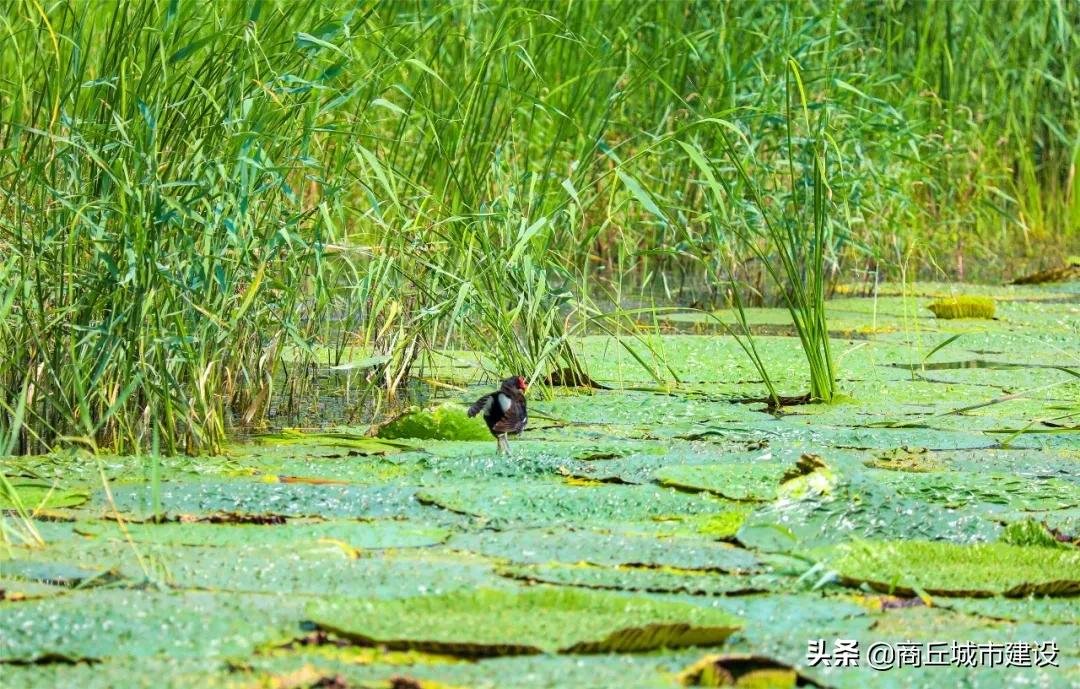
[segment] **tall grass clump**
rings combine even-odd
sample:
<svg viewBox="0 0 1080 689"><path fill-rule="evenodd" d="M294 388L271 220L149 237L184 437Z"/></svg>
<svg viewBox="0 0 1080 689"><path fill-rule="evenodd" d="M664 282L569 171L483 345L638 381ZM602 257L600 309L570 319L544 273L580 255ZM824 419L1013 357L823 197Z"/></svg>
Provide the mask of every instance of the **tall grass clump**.
<svg viewBox="0 0 1080 689"><path fill-rule="evenodd" d="M320 245L333 239L326 217L339 202L324 176L335 133L323 128L333 114L314 97L333 70L310 58L313 51L347 34L348 14L324 18L321 3L304 2L273 6L261 3L51 3L45 12L37 2L13 2L0 21L0 65L7 76L0 92L0 251L4 253L5 293L0 310L0 452L29 452L65 442L132 452L145 447L155 431L169 452L214 450L225 435L232 411L258 416L268 397L278 350L301 328L301 314L312 317L314 285L320 280Z"/></svg>
<svg viewBox="0 0 1080 689"><path fill-rule="evenodd" d="M697 167L712 197L713 208L736 207L742 212L712 215L712 222L722 222L739 243L755 255L776 286L788 310L808 364L811 399L831 402L836 394L836 372L830 345L825 306L825 287L827 280L826 249L835 243L826 208L828 194L826 152L827 107L822 107L816 122L811 121L806 91L798 64L789 59L785 82L788 95L785 120L784 156L786 160L787 194L774 184L748 172L749 165L759 166L757 161L747 158L746 141L742 131L724 120L704 121L700 124L714 128L736 173L737 186L726 182L696 143L678 142ZM768 382L767 367L753 347L741 300L735 302L748 344L747 351ZM801 113L804 131L796 151L795 108ZM772 384L768 384L773 405L780 404Z"/></svg>

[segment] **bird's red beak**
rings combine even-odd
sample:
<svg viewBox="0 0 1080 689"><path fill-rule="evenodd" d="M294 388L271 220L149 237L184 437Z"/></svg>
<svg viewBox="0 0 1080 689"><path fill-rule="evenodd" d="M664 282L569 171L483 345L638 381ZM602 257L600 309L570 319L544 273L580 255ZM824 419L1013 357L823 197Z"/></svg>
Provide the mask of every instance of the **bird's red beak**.
<svg viewBox="0 0 1080 689"><path fill-rule="evenodd" d="M526 381L523 377L518 377L518 384L519 388L522 392L526 392L528 388L528 385Z"/></svg>

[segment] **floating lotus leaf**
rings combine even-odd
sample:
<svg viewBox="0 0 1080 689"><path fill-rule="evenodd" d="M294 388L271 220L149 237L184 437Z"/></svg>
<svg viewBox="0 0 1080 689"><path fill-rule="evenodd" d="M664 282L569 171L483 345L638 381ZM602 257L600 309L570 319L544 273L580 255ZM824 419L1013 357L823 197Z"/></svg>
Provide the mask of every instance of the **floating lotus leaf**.
<svg viewBox="0 0 1080 689"><path fill-rule="evenodd" d="M325 485L298 483L270 483L250 480L234 481L172 482L160 484L160 508L165 515L209 515L223 513L250 515L274 515L290 517L360 518L402 517L432 512L414 500L414 489L395 485L381 486ZM153 516L154 494L151 484L113 486L112 493L118 510L141 516ZM94 501L104 509L111 506L100 491Z"/></svg>
<svg viewBox="0 0 1080 689"><path fill-rule="evenodd" d="M62 562L38 561L13 558L0 561L0 578L9 578L59 587L72 587L83 585L95 579L101 578L103 573L99 570L87 569Z"/></svg>
<svg viewBox="0 0 1080 689"><path fill-rule="evenodd" d="M588 562L593 564L616 565L622 564L668 566L681 568L733 572L755 571L761 567L760 561L750 552L727 544L702 538L678 537L659 538L641 534L565 528L561 529L525 529L496 532L488 531L455 536L448 544L452 548L472 551L518 563L544 563L558 561L567 563Z"/></svg>
<svg viewBox="0 0 1080 689"><path fill-rule="evenodd" d="M360 596L368 598L386 598L432 594L484 586L495 587L500 583L489 564L472 558L454 557L425 552L402 551L394 553L358 554L339 544L326 543L292 548L277 547L236 549L206 548L159 551L158 557L166 563L170 583L178 587L249 592L277 592L293 594Z"/></svg>
<svg viewBox="0 0 1080 689"><path fill-rule="evenodd" d="M190 546L144 543L133 548L124 541L94 539L49 549L48 553L37 553L23 549L19 556L27 560L36 559L52 566L59 563L105 575L112 572L133 582L142 581L149 575L159 582L179 588L242 593L269 593L323 595L362 595L366 597L395 597L444 592L480 586L496 587L506 582L494 574L490 563L463 555L451 556L426 549L408 549L389 551L358 551L345 542L331 540L272 545Z"/></svg>
<svg viewBox="0 0 1080 689"><path fill-rule="evenodd" d="M1009 448L1005 449L957 450L932 453L934 457L951 469L964 472L986 472L991 469L996 473L1013 473L1026 476L1052 478L1075 478L1077 462L1080 458L1080 452L1065 450L1049 451Z"/></svg>
<svg viewBox="0 0 1080 689"><path fill-rule="evenodd" d="M752 410L746 405L690 394L661 394L636 390L598 391L592 394L559 396L552 400L538 401L529 408L552 418L605 427L619 426L656 428L680 426L699 421L717 422L724 421L734 422L767 418L764 414Z"/></svg>
<svg viewBox="0 0 1080 689"><path fill-rule="evenodd" d="M70 591L69 587L65 585L56 585L29 580L12 578L0 577L0 601L8 600L15 601L59 595Z"/></svg>
<svg viewBox="0 0 1080 689"><path fill-rule="evenodd" d="M945 607L936 604L932 606L919 605L891 610L886 614L878 616L866 642L894 639L900 636L906 639L928 641L946 639L958 639L975 643L988 642L1009 643L1021 640L1038 643L1049 640L1057 643L1059 649L1058 668L1066 668L1073 665L1080 669L1080 626L1046 621L1026 621L1010 624L984 616L962 612L953 606ZM935 603L941 598L935 597Z"/></svg>
<svg viewBox="0 0 1080 689"><path fill-rule="evenodd" d="M166 523L161 524L139 523L128 524L122 529L114 522L83 522L77 527L80 533L90 536L123 539L129 537L136 542L181 545L228 547L252 545L279 545L313 543L319 540L331 540L343 542L354 548L363 549L419 547L442 543L451 533L446 529L403 521L349 521L339 520L322 522L294 522L265 525L256 524Z"/></svg>
<svg viewBox="0 0 1080 689"><path fill-rule="evenodd" d="M1057 598L1042 597L1014 598L995 597L989 598L952 598L938 597L934 599L935 605L971 615L976 615L994 620L1006 620L1010 621L1069 624L1076 624L1080 617L1080 601L1073 597Z"/></svg>
<svg viewBox="0 0 1080 689"><path fill-rule="evenodd" d="M196 657L203 659L252 653L258 645L295 636L299 629L300 611L288 596L264 596L194 592L172 593L136 590L95 590L37 600L0 604L0 630L4 631L0 651L0 662L32 662L46 658L81 659L99 659L108 657L168 655L173 658Z"/></svg>
<svg viewBox="0 0 1080 689"><path fill-rule="evenodd" d="M484 589L471 592L383 601L348 599L315 601L307 608L311 619L321 628L366 643L376 643L392 649L404 648L476 656L527 654L545 652L578 653L639 652L664 647L718 645L741 626L740 620L724 612L690 605L584 590L538 587L515 592Z"/></svg>
<svg viewBox="0 0 1080 689"><path fill-rule="evenodd" d="M0 510L13 509L17 507L16 500L25 510L49 509L53 508L74 507L85 503L89 497L88 492L80 490L69 490L41 481L17 480L10 483L13 493L0 486Z"/></svg>
<svg viewBox="0 0 1080 689"><path fill-rule="evenodd" d="M327 448L343 448L354 451L354 456L378 455L399 452L404 446L400 444L378 439L359 432L311 432L292 429L283 429L275 433L257 435L250 440L258 445L312 447Z"/></svg>
<svg viewBox="0 0 1080 689"><path fill-rule="evenodd" d="M404 438L454 440L493 440L491 435L480 416L469 418L464 406L446 403L429 409L414 408L381 427L378 434L380 438L391 439Z"/></svg>
<svg viewBox="0 0 1080 689"><path fill-rule="evenodd" d="M1080 592L1080 551L1010 545L1002 543L963 545L941 542L919 541L867 541L841 545L825 550L812 551L811 555L838 573L845 582L852 584L867 584L879 591L909 595L922 591L936 595L1004 596L1013 597L1032 595L1073 595Z"/></svg>
<svg viewBox="0 0 1080 689"><path fill-rule="evenodd" d="M763 575L752 576L727 574L670 568L634 567L602 567L584 564L557 564L510 566L499 569L499 573L505 576L526 581L587 588L652 592L683 593L697 595L720 595L741 594L764 591L777 587L779 582L776 578Z"/></svg>
<svg viewBox="0 0 1080 689"><path fill-rule="evenodd" d="M594 441L560 438L537 440L537 434L530 431L522 439L511 439L511 454L508 458L497 454L494 443L431 441L425 442L425 454L401 458L401 463L409 462L421 474L418 481L438 485L459 480L475 481L479 476L485 479L536 479L564 475L632 483L651 483L653 470L664 465L668 448L656 441L636 441L624 440L617 443L599 444ZM591 459L576 459L579 454ZM595 459L601 455L608 455L606 459ZM609 457L617 453L619 457Z"/></svg>
<svg viewBox="0 0 1080 689"><path fill-rule="evenodd" d="M748 504L742 504L715 514L697 515L683 517L679 515L668 515L645 522L631 522L620 525L617 529L623 533L632 533L662 537L680 536L689 537L705 537L718 540L732 540L754 508Z"/></svg>
<svg viewBox="0 0 1080 689"><path fill-rule="evenodd" d="M847 475L846 480L831 495L807 497L794 502L782 501L762 507L748 516L735 538L747 547L774 552L791 552L818 545L839 543L856 538L884 540L906 538L938 539L966 543L997 539L1001 527L974 510L956 510L907 498L898 494L890 487L863 475ZM895 472L879 472L891 475Z"/></svg>
<svg viewBox="0 0 1080 689"><path fill-rule="evenodd" d="M926 447L932 450L972 449L990 447L997 444L998 440L990 435L959 430L955 431L931 428L909 427L870 427L848 428L812 426L805 430L809 436L832 447L860 449L887 450L904 445ZM785 417L782 422L793 425L798 421L792 417Z"/></svg>
<svg viewBox="0 0 1080 689"><path fill-rule="evenodd" d="M491 481L424 489L416 495L420 500L449 510L507 523L527 525L548 525L556 523L586 524L630 520L643 520L671 514L694 515L721 512L726 504L707 495L692 495L672 489L653 486L630 486L606 485L582 487L550 482Z"/></svg>
<svg viewBox="0 0 1080 689"><path fill-rule="evenodd" d="M1024 476L1014 474L969 472L939 472L920 474L874 471L873 479L893 488L902 496L943 504L949 507L963 507L969 505L997 505L1020 510L1054 510L1080 506L1080 484L1073 480Z"/></svg>
<svg viewBox="0 0 1080 689"><path fill-rule="evenodd" d="M229 460L234 469L232 476L255 477L260 480L288 482L331 482L366 484L385 484L413 482L420 471L415 462L416 455L403 454L377 455L361 454L357 451L332 448L327 453L312 453L307 446L247 446L248 452L233 457Z"/></svg>
<svg viewBox="0 0 1080 689"><path fill-rule="evenodd" d="M223 661L217 662L201 657L140 656L136 657L113 657L91 663L50 662L37 664L8 664L3 667L3 687L24 688L137 689L238 689L236 673Z"/></svg>
<svg viewBox="0 0 1080 689"><path fill-rule="evenodd" d="M768 460L749 463L733 463L698 465L686 465L666 467L656 472L655 476L662 484L684 489L708 491L729 499L738 500L768 501L776 498L779 485L789 467Z"/></svg>
<svg viewBox="0 0 1080 689"><path fill-rule="evenodd" d="M562 463L559 468L560 472L576 477L593 479L607 482L636 483L654 483L658 471L680 467L712 465L716 463L717 455L714 449L701 443L675 442L665 455L640 452L623 457L598 461L587 461L573 460ZM724 453L724 464L745 465L761 461L762 451L742 451L735 453Z"/></svg>
<svg viewBox="0 0 1080 689"><path fill-rule="evenodd" d="M874 458L866 461L866 466L880 469L903 472L920 473L939 471L943 468L942 464L933 457L926 448L918 448L900 447L876 454Z"/></svg>
<svg viewBox="0 0 1080 689"><path fill-rule="evenodd" d="M8 475L35 477L31 479L16 479L16 482L38 483L79 492L88 492L93 487L100 486L102 472L108 481L150 480L153 461L144 455L95 455L85 452L59 451L53 454L5 458L2 462ZM158 477L162 480L190 480L202 477L225 477L252 473L243 464L243 459L217 455L213 456L162 456L156 458ZM242 445L246 452L257 454L268 452L271 448Z"/></svg>
<svg viewBox="0 0 1080 689"><path fill-rule="evenodd" d="M342 648L348 655L339 659L328 654L344 654L338 649L302 647L286 653L260 654L245 663L263 683L252 685L278 687L273 681L297 676L304 667L314 667L347 686L380 689L396 686L405 688L409 679L425 689L469 688L474 689L545 689L563 688L677 689L672 671L700 656L702 651L694 649L635 654L559 655L555 654L504 656L464 660L415 652L399 652L359 647Z"/></svg>
<svg viewBox="0 0 1080 689"><path fill-rule="evenodd" d="M843 598L823 596L819 593L774 592L748 595L711 597L680 594L665 595L665 599L683 601L706 607L721 609L746 621L744 628L724 644L725 652L764 654L791 665L802 666L806 661L806 639L827 638L864 639L876 619L859 606ZM684 668L701 657L695 656L687 659ZM791 639L800 639L800 643L794 645Z"/></svg>

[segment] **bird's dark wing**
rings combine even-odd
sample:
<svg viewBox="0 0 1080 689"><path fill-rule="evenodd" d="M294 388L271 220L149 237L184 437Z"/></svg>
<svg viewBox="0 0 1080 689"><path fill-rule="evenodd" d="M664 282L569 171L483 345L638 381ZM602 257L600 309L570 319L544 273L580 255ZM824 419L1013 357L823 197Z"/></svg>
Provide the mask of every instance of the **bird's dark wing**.
<svg viewBox="0 0 1080 689"><path fill-rule="evenodd" d="M487 414L494 400L494 392L481 397L468 408L467 413L468 417L473 417L480 413Z"/></svg>
<svg viewBox="0 0 1080 689"><path fill-rule="evenodd" d="M512 433L519 433L524 430L527 420L527 409L524 397L520 394L509 398L510 404L506 405L501 416L490 427L493 434ZM508 397L503 393L498 394Z"/></svg>

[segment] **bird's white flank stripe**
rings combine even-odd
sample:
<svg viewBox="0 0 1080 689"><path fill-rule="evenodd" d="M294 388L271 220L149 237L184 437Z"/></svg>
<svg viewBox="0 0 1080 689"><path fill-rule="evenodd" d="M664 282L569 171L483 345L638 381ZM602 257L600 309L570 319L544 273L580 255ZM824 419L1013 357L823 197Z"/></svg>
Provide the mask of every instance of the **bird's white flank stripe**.
<svg viewBox="0 0 1080 689"><path fill-rule="evenodd" d="M512 400L506 395L500 392L498 396L499 405L504 413L508 411L512 404Z"/></svg>

